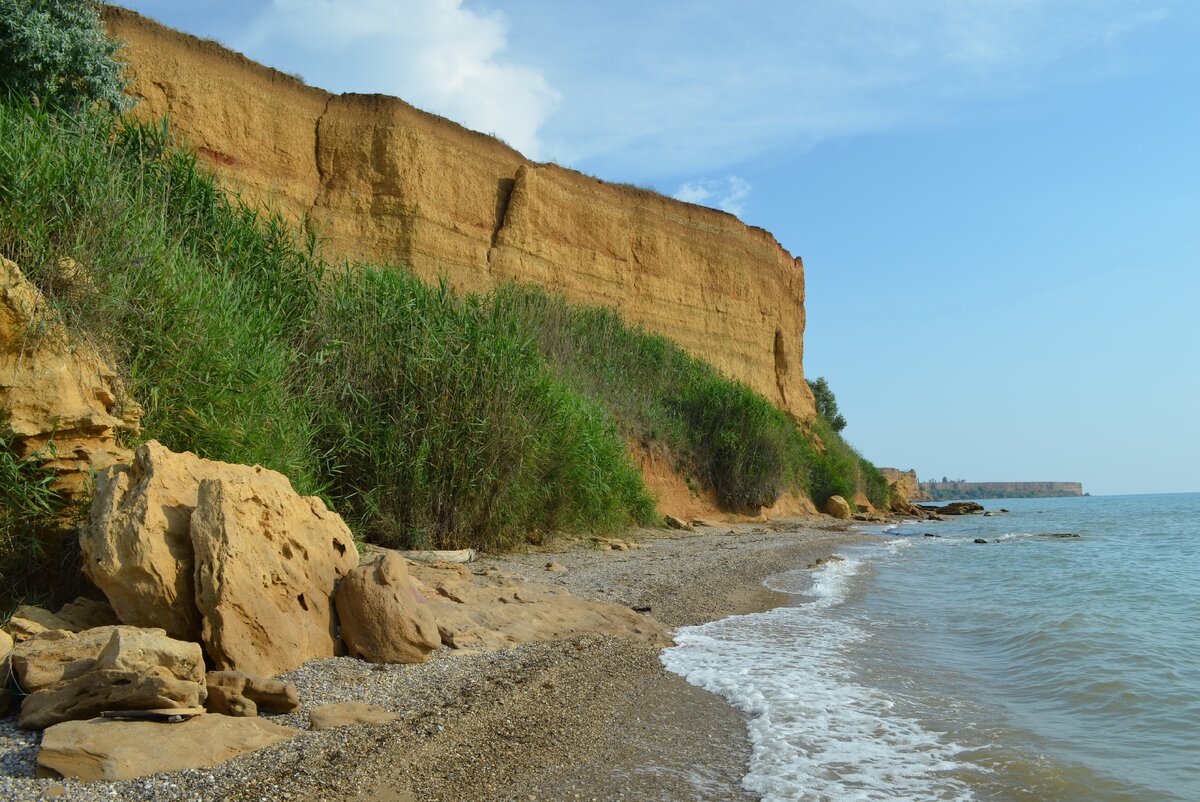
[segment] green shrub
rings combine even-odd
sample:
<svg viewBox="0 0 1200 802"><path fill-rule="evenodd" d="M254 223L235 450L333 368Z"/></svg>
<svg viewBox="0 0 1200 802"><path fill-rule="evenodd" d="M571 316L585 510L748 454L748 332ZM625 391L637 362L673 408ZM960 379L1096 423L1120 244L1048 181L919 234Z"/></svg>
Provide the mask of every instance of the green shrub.
<svg viewBox="0 0 1200 802"><path fill-rule="evenodd" d="M0 90L23 100L33 100L49 106L75 111L97 102L119 109L127 105L121 66L113 59L118 45L106 37L98 15L96 4L88 0L0 0Z"/></svg>
<svg viewBox="0 0 1200 802"><path fill-rule="evenodd" d="M845 417L840 413L835 396L827 381L823 376L807 382L813 394L817 414L823 418L834 432L840 433L847 425Z"/></svg>
<svg viewBox="0 0 1200 802"><path fill-rule="evenodd" d="M11 437L0 435L0 611L15 601L46 590L48 583L60 573L58 563L64 558L61 543L65 535L54 522L65 510L65 502L51 487L54 477L52 472L42 467L45 461L53 456L53 446L23 459L13 450Z"/></svg>
<svg viewBox="0 0 1200 802"><path fill-rule="evenodd" d="M444 285L431 289L406 272L365 269L339 276L314 329L321 341L314 349L325 450L338 458L336 493L369 540L386 544L446 548L504 548L547 531L612 529L652 520L653 506L606 413L553 378L500 299L458 298Z"/></svg>
<svg viewBox="0 0 1200 802"><path fill-rule="evenodd" d="M303 356L294 345L315 305L319 274L310 252L295 242L287 224L230 200L190 158L171 149L161 128L118 123L105 114L49 115L43 110L0 106L0 253L13 260L55 303L72 330L110 354L125 373L130 392L144 406L143 433L177 451L190 450L212 459L268 466L287 474L303 493L320 490L320 466L314 451L313 414L299 390ZM62 282L58 265L67 256L86 268L83 285Z"/></svg>

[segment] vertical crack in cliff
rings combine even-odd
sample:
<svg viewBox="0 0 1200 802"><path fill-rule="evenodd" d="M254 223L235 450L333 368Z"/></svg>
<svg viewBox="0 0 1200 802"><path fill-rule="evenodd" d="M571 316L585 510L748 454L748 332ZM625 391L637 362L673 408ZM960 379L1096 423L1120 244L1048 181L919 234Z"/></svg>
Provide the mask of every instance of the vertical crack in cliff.
<svg viewBox="0 0 1200 802"><path fill-rule="evenodd" d="M786 389L786 380L789 368L783 333L781 329L777 327L774 336L774 363L776 384L782 404L785 409L789 408Z"/></svg>
<svg viewBox="0 0 1200 802"><path fill-rule="evenodd" d="M313 214L324 192L326 179L321 162L321 127L333 101L338 96L331 94L326 99L325 107L317 117L314 126L314 146L313 150L314 168L317 175L317 183L316 190L305 214L303 224L306 231L313 232L312 219Z"/></svg>
<svg viewBox="0 0 1200 802"><path fill-rule="evenodd" d="M489 246L485 259L486 265L490 266L494 252L498 244L499 236L507 221L507 216L514 191L518 180L522 179L522 172L525 168L523 166L518 169L515 178L502 178L498 180L494 224Z"/></svg>

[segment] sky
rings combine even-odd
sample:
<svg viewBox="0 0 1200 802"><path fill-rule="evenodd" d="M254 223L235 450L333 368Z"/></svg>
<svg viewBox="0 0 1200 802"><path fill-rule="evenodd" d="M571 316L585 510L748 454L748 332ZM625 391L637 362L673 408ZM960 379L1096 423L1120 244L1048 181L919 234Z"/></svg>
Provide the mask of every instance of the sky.
<svg viewBox="0 0 1200 802"><path fill-rule="evenodd" d="M1200 491L1200 188L1200 3L1184 0L847 0L645 2L560 0L129 0L126 5L183 31L207 37L331 91L384 92L503 139L530 156L728 211L771 232L806 265L805 373L828 378L849 425L844 433L874 463L974 481L1081 481L1092 494Z"/></svg>

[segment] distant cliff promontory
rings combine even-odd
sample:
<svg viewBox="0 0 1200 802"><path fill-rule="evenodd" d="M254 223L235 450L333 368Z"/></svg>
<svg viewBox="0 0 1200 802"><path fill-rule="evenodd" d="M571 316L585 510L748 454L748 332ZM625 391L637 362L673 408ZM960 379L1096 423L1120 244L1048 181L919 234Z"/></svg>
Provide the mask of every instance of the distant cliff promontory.
<svg viewBox="0 0 1200 802"><path fill-rule="evenodd" d="M1038 498L1082 496L1084 493L1082 484L1077 482L1001 482L927 481L918 483L920 491L928 500L981 499L1006 498Z"/></svg>

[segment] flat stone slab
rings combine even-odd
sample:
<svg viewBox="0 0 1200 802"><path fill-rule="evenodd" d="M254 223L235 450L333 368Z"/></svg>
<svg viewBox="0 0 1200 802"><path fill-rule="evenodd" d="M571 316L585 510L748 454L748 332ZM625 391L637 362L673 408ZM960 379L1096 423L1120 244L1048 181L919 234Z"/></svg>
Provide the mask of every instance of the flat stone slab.
<svg viewBox="0 0 1200 802"><path fill-rule="evenodd" d="M361 724L382 725L399 719L400 715L382 707L362 702L351 701L328 704L315 708L310 712L311 731Z"/></svg>
<svg viewBox="0 0 1200 802"><path fill-rule="evenodd" d="M237 756L290 740L301 731L256 718L236 718L211 714L198 716L179 723L115 720L102 718L58 724L45 730L37 761L38 775L44 777L68 777L88 781L133 779L159 773L211 767Z"/></svg>

